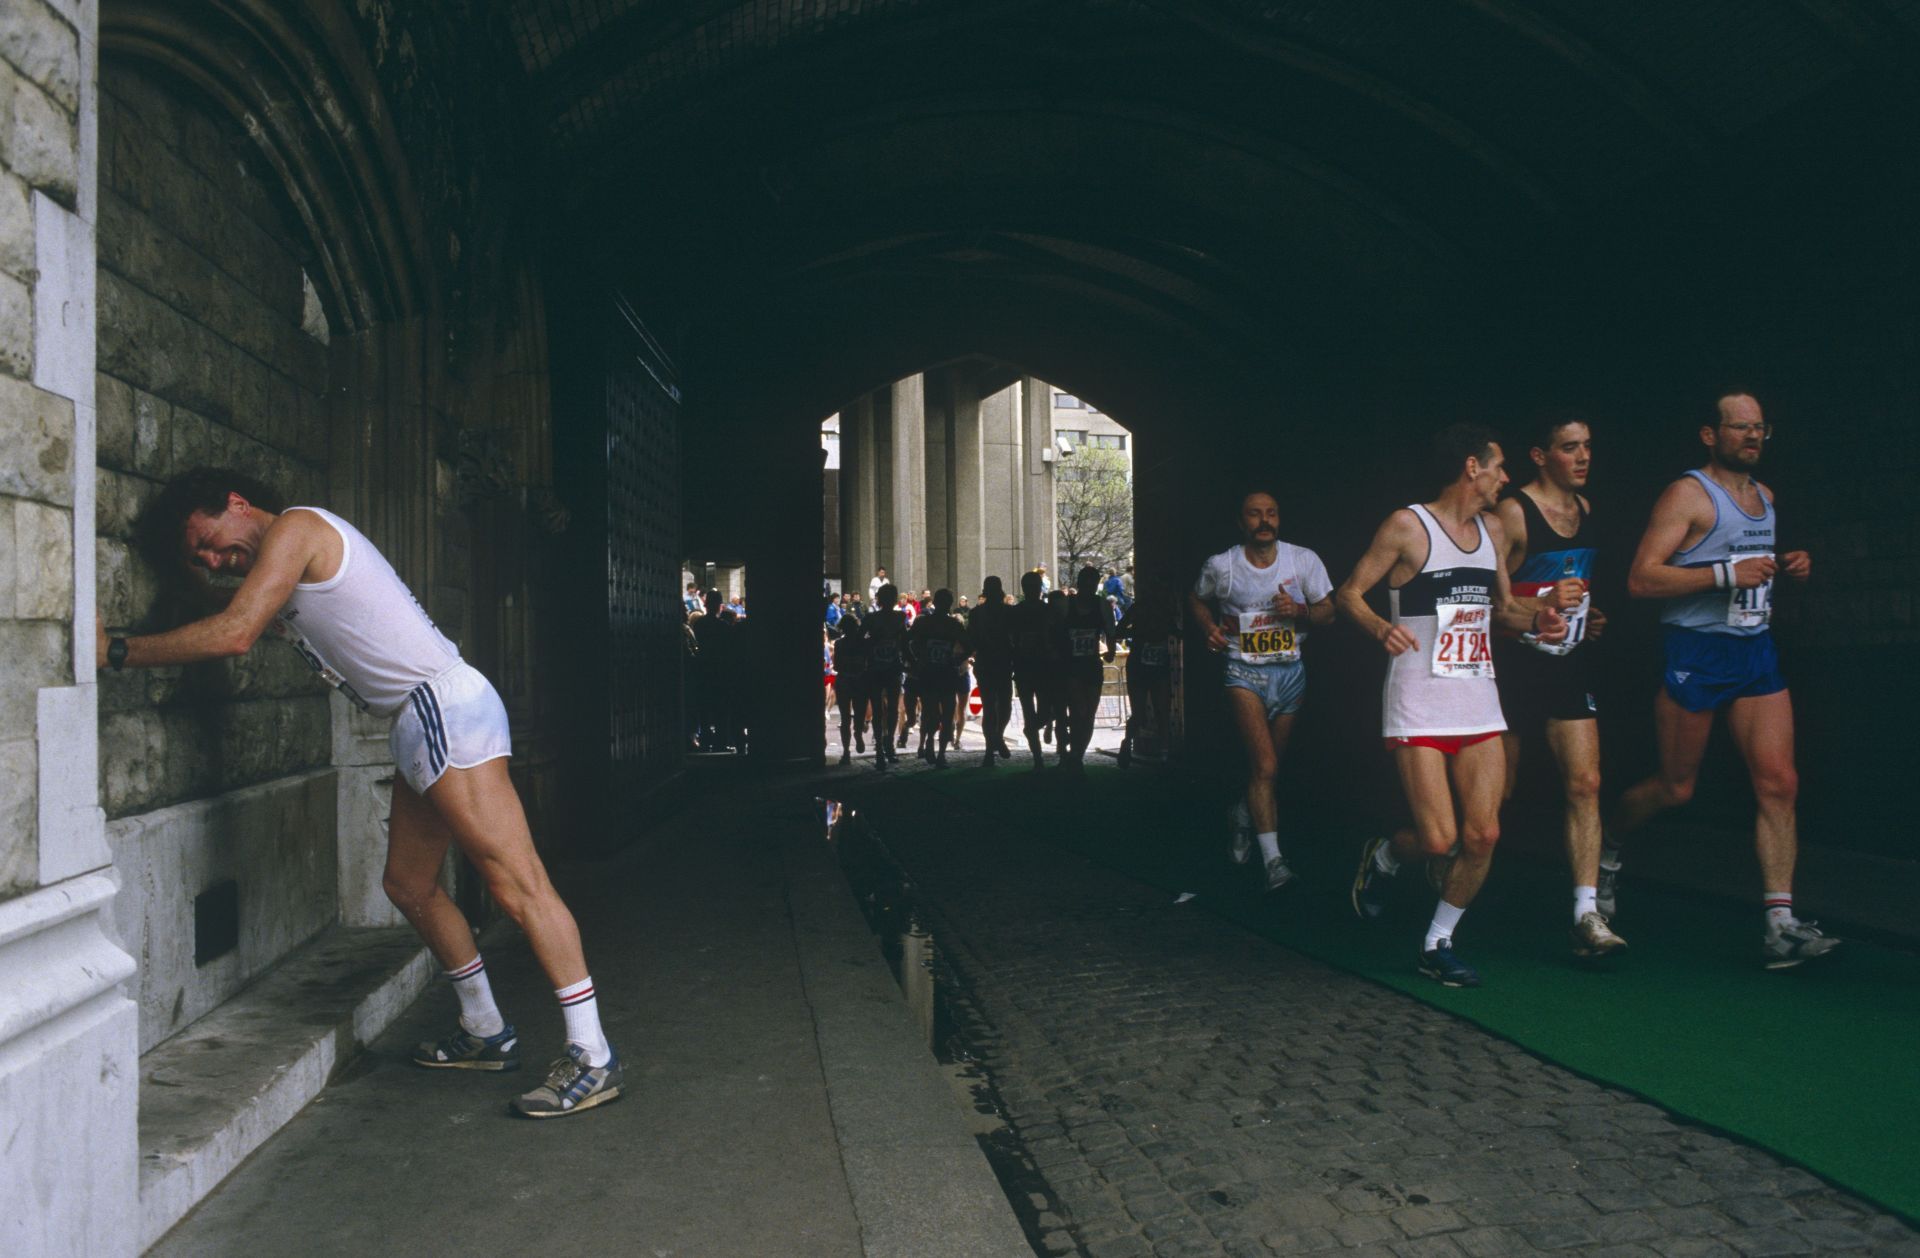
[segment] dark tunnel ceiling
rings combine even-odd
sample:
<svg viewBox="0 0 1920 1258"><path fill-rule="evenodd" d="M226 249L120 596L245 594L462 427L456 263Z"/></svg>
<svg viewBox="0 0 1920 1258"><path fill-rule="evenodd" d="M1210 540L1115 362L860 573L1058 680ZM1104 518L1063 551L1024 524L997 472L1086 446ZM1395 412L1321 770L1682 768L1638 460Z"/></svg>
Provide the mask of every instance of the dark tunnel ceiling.
<svg viewBox="0 0 1920 1258"><path fill-rule="evenodd" d="M727 346L779 337L799 355L869 338L875 383L887 359L1043 340L1064 321L1198 368L1336 351L1341 342L1466 334L1491 307L1528 314L1525 293L1619 281L1623 264L1663 272L1698 266L1701 284L1782 242L1822 238L1835 204L1898 203L1910 190L1920 5L1908 0L1477 0L1249 2L1234 0L877 0L801 3L517 0L507 23L524 76L525 118L558 213L601 228L577 234L650 311L671 311L676 333ZM896 312L939 304L953 326L906 334ZM1805 260L1812 270L1855 264L1829 255Z"/></svg>

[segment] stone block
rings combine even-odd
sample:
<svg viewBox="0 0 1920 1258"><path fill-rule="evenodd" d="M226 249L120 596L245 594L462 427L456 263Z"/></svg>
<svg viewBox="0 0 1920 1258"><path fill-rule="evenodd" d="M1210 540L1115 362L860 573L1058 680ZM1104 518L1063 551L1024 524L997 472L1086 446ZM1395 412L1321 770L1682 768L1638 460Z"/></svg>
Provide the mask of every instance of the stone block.
<svg viewBox="0 0 1920 1258"><path fill-rule="evenodd" d="M96 373L95 393L98 422L96 433L96 459L100 466L124 472L134 471L135 427L133 388L124 381L103 373Z"/></svg>
<svg viewBox="0 0 1920 1258"><path fill-rule="evenodd" d="M9 274L0 273L0 374L26 378L32 373L32 338L33 319L31 291L24 281ZM0 464L0 472L4 472L4 464Z"/></svg>
<svg viewBox="0 0 1920 1258"><path fill-rule="evenodd" d="M0 131L0 162L31 185L68 207L73 206L77 192L79 143L75 114L62 108L41 88L6 62L0 60L0 123L8 124Z"/></svg>
<svg viewBox="0 0 1920 1258"><path fill-rule="evenodd" d="M169 476L179 475L196 467L208 464L212 453L212 423L202 416L183 407L175 406L166 436L169 447L167 466Z"/></svg>
<svg viewBox="0 0 1920 1258"><path fill-rule="evenodd" d="M140 513L158 493L160 486L153 481L104 466L95 469L95 509L96 534L100 537L124 541L132 539L134 527Z"/></svg>
<svg viewBox="0 0 1920 1258"><path fill-rule="evenodd" d="M35 887L38 883L37 813L37 751L35 739L29 737L0 741L0 901ZM4 728L11 732L32 727L15 725L9 722Z"/></svg>
<svg viewBox="0 0 1920 1258"><path fill-rule="evenodd" d="M56 686L70 679L68 667L69 644L66 626L54 621L7 620L0 620L0 658L7 662L0 670L0 728L7 737L30 734L36 727L37 693L41 687Z"/></svg>
<svg viewBox="0 0 1920 1258"><path fill-rule="evenodd" d="M35 238L29 186L22 179L8 171L0 170L0 269L23 281L29 280L35 264Z"/></svg>
<svg viewBox="0 0 1920 1258"><path fill-rule="evenodd" d="M102 536L96 539L95 550L97 607L102 620L112 629L122 630L139 625L145 620L159 593L158 581L146 564L133 554L127 542L119 538Z"/></svg>
<svg viewBox="0 0 1920 1258"><path fill-rule="evenodd" d="M28 500L15 500L12 505L15 558L14 615L21 620L71 621L73 604L73 524L71 512Z"/></svg>
<svg viewBox="0 0 1920 1258"><path fill-rule="evenodd" d="M325 769L111 821L107 834L123 884L112 908L122 941L143 963L140 1003L140 1045L143 1052L220 1003L294 947L332 922L336 915L336 785L333 771ZM239 947L197 966L194 957L194 898L213 884L229 879L239 884Z"/></svg>
<svg viewBox="0 0 1920 1258"><path fill-rule="evenodd" d="M386 859L393 773L392 765L342 768L337 773L338 894L341 923L350 926L384 926L404 924L405 919L386 896L382 883Z"/></svg>
<svg viewBox="0 0 1920 1258"><path fill-rule="evenodd" d="M143 390L136 389L133 393L133 470L158 479L169 474L171 405L163 399Z"/></svg>
<svg viewBox="0 0 1920 1258"><path fill-rule="evenodd" d="M73 499L71 472L75 410L72 401L38 388L26 381L0 374L0 493L60 506L71 506ZM6 320L4 291L0 291L0 328ZM0 275L0 290L13 281Z"/></svg>
<svg viewBox="0 0 1920 1258"><path fill-rule="evenodd" d="M7 507L4 500L0 500L0 620L10 620L14 615L16 569L12 512Z"/></svg>
<svg viewBox="0 0 1920 1258"><path fill-rule="evenodd" d="M0 57L45 92L67 113L77 113L79 106L79 42L77 30L39 0L10 0L0 11Z"/></svg>

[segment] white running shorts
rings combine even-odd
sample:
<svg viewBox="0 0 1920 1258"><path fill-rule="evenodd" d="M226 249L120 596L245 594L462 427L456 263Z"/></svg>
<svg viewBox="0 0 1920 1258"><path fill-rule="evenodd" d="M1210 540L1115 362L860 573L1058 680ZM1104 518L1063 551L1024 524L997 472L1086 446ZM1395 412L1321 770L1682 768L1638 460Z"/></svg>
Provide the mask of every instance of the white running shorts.
<svg viewBox="0 0 1920 1258"><path fill-rule="evenodd" d="M423 796L448 768L471 768L487 761L512 755L508 716L502 700L485 676L463 661L412 690L390 733L390 750L403 780L417 793Z"/></svg>

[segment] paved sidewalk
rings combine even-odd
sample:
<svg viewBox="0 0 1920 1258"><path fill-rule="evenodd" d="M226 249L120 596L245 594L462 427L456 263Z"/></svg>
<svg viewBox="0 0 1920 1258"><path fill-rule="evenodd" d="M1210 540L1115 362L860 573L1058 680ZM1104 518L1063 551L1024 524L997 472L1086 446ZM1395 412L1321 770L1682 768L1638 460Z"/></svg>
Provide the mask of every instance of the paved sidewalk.
<svg viewBox="0 0 1920 1258"><path fill-rule="evenodd" d="M1898 1219L1758 1149L1691 1124L1635 1097L1579 1077L1430 1006L1308 959L1052 844L1017 814L985 817L951 798L915 789L924 767L904 763L895 783L844 770L839 784L915 883L925 915L984 1033L974 1045L1050 1198L1041 1219L1048 1252L1119 1258L1342 1252L1387 1255L1502 1255L1547 1252L1650 1256L1816 1254L1920 1255L1920 1236ZM1033 791L1072 793L1083 785L1059 775L1032 780ZM998 772L1025 772L1023 756Z"/></svg>
<svg viewBox="0 0 1920 1258"><path fill-rule="evenodd" d="M696 806L611 863L565 871L560 884L581 922L610 1037L626 1062L626 1096L578 1117L536 1123L508 1115L509 1099L538 1082L561 1037L560 1015L524 941L509 932L486 953L501 1006L522 1032L525 1067L513 1075L418 1070L404 1060L412 1044L450 1030L456 1005L438 983L313 1103L150 1252L161 1255L599 1253L777 1258L954 1255L1018 1258L1032 1252L850 896L805 786L746 786L740 774L724 773Z"/></svg>

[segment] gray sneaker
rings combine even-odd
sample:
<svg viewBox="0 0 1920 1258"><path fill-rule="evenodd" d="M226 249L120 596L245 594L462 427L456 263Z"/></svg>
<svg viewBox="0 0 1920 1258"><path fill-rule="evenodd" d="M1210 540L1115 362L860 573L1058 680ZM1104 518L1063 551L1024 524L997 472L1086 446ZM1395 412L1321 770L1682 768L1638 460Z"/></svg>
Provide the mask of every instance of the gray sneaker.
<svg viewBox="0 0 1920 1258"><path fill-rule="evenodd" d="M1230 835L1229 858L1234 865L1244 865L1249 862L1254 841L1250 812L1245 802L1241 801L1229 809L1228 820Z"/></svg>
<svg viewBox="0 0 1920 1258"><path fill-rule="evenodd" d="M517 1098L513 1105L519 1113L530 1118L541 1118L570 1115L617 1098L621 1093L623 1071L616 1053L607 1065L598 1067L590 1066L584 1061L584 1048L568 1043L565 1055L554 1062L544 1083L539 1087Z"/></svg>
<svg viewBox="0 0 1920 1258"><path fill-rule="evenodd" d="M1769 970L1781 970L1795 967L1808 960L1818 959L1837 950L1842 940L1825 936L1813 921L1795 921L1778 926L1770 925L1763 939L1762 956L1764 967Z"/></svg>
<svg viewBox="0 0 1920 1258"><path fill-rule="evenodd" d="M437 1042L423 1042L414 1049L412 1060L418 1066L439 1069L460 1069L502 1072L518 1070L520 1064L517 1052L517 1034L512 1024L505 1024L500 1032L490 1037L479 1037L458 1026L453 1034Z"/></svg>
<svg viewBox="0 0 1920 1258"><path fill-rule="evenodd" d="M1276 892L1287 886L1295 879L1295 875L1287 865L1282 857L1275 857L1265 862L1264 870L1265 880L1265 891Z"/></svg>
<svg viewBox="0 0 1920 1258"><path fill-rule="evenodd" d="M1605 918L1610 919L1617 914L1617 881L1621 866L1617 860L1610 864L1603 858L1599 865L1596 887L1597 910Z"/></svg>
<svg viewBox="0 0 1920 1258"><path fill-rule="evenodd" d="M1611 929L1607 919L1601 912L1589 911L1581 916L1577 923L1571 928L1572 951L1576 957L1587 958L1600 957L1625 950L1628 944Z"/></svg>

